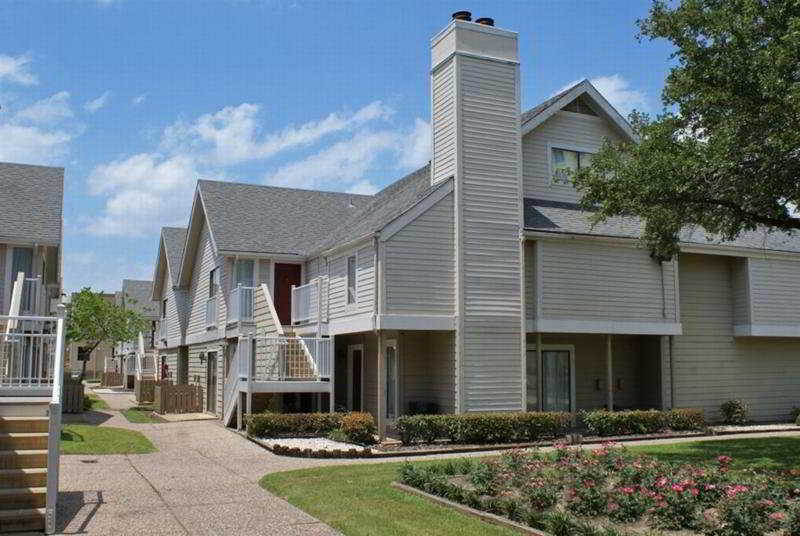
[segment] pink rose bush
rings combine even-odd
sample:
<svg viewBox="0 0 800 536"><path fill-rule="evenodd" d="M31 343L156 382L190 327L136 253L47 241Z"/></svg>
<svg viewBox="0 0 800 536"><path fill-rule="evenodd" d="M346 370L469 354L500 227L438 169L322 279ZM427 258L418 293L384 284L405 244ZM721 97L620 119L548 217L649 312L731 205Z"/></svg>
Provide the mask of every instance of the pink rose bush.
<svg viewBox="0 0 800 536"><path fill-rule="evenodd" d="M573 534L647 534L649 529L713 536L750 536L775 535L800 536L800 471L762 473L733 470L734 460L728 456L720 456L710 464L696 465L667 463L652 457L634 455L622 447L610 443L594 450L575 448L560 444L550 454L532 450L513 450L495 459L450 461L432 465L404 465L400 479L405 483L469 506L510 518L557 536Z"/></svg>

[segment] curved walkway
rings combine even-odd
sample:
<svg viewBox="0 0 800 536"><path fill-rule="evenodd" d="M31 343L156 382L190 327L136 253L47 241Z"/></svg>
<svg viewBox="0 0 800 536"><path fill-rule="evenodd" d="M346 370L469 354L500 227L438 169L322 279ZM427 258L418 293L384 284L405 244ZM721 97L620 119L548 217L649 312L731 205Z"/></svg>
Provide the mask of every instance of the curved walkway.
<svg viewBox="0 0 800 536"><path fill-rule="evenodd" d="M156 453L140 455L62 456L58 522L60 534L121 535L334 535L336 531L281 499L260 488L258 481L264 474L300 468L339 464L397 462L403 458L351 460L302 459L277 456L222 427L218 421L197 421L151 424L129 423L118 411L134 405L131 393L109 394L98 394L113 409L87 413L87 422L133 429L144 433L159 449ZM768 433L697 438L691 441L800 434ZM644 440L635 444L656 444L682 442L688 439ZM473 456L486 456L489 452L467 454Z"/></svg>

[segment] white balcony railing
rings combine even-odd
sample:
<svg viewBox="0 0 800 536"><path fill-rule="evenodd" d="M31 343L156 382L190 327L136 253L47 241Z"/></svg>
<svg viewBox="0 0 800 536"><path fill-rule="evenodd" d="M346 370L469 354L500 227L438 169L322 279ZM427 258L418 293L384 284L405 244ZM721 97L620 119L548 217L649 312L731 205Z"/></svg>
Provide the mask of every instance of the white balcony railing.
<svg viewBox="0 0 800 536"><path fill-rule="evenodd" d="M218 320L217 311L217 295L209 297L206 302L205 318L206 328L213 328L217 327Z"/></svg>
<svg viewBox="0 0 800 536"><path fill-rule="evenodd" d="M6 329L0 336L0 393L5 389L23 390L36 389L51 389L54 384L54 368L56 359L57 325L57 319L44 317L20 316L0 316L0 323L6 324Z"/></svg>
<svg viewBox="0 0 800 536"><path fill-rule="evenodd" d="M239 285L231 291L229 303L228 318L229 323L237 323L253 322L254 318L254 308L255 293L258 289L255 287L247 287Z"/></svg>
<svg viewBox="0 0 800 536"><path fill-rule="evenodd" d="M292 324L307 324L316 323L322 316L322 301L323 295L321 278L315 278L308 284L292 288L291 313Z"/></svg>
<svg viewBox="0 0 800 536"><path fill-rule="evenodd" d="M312 381L327 380L331 379L333 371L333 359L331 339L327 338L301 337L260 337L256 339L256 351L252 358L251 370L253 381L294 381L301 380Z"/></svg>
<svg viewBox="0 0 800 536"><path fill-rule="evenodd" d="M166 342L168 339L168 317L162 317L159 321L158 333L157 337L159 342L160 341Z"/></svg>

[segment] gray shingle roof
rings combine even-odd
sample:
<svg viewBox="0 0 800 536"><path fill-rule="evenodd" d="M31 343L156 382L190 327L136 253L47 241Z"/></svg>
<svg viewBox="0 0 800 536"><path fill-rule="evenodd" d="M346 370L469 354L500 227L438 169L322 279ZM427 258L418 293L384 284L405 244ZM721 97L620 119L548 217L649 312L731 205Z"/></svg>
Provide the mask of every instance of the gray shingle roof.
<svg viewBox="0 0 800 536"><path fill-rule="evenodd" d="M331 233L322 240L317 242L309 249L309 253L316 253L340 244L344 244L363 236L371 234L381 229L390 222L413 206L420 200L441 185L431 186L430 181L430 166L426 165L392 184L376 194L370 203L354 213Z"/></svg>
<svg viewBox="0 0 800 536"><path fill-rule="evenodd" d="M9 239L49 244L60 244L62 235L63 186L64 176L64 168L7 163L0 163L0 240Z"/></svg>
<svg viewBox="0 0 800 536"><path fill-rule="evenodd" d="M589 212L581 211L577 204L526 198L524 202L525 229L532 230L572 234L630 238L639 238L643 227L641 220L633 217L619 218L611 218L592 227ZM742 233L736 240L724 242L715 237L709 237L701 227L686 228L681 235L681 242L704 245L722 245L763 250L782 251L800 253L800 233L769 232L765 230Z"/></svg>
<svg viewBox="0 0 800 536"><path fill-rule="evenodd" d="M147 319L154 319L158 318L158 303L151 300L152 292L152 281L138 280L126 280L122 281L122 298L124 306L128 309L135 310Z"/></svg>
<svg viewBox="0 0 800 536"><path fill-rule="evenodd" d="M169 268L170 278L173 286L177 286L179 273L181 265L183 250L186 238L187 228L163 227L162 231L167 261Z"/></svg>
<svg viewBox="0 0 800 536"><path fill-rule="evenodd" d="M357 210L369 202L373 196L274 187L249 184L200 180L198 186L212 234L219 251L292 254L304 255L311 244L321 241Z"/></svg>
<svg viewBox="0 0 800 536"><path fill-rule="evenodd" d="M585 79L576 83L553 96L525 112L521 114L521 123L523 124L541 113L577 86L586 81Z"/></svg>

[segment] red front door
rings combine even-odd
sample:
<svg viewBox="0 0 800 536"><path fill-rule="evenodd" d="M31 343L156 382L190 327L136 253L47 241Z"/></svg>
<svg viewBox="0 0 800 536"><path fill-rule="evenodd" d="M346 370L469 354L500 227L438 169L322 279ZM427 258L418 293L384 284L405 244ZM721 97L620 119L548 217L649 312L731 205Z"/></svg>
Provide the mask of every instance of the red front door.
<svg viewBox="0 0 800 536"><path fill-rule="evenodd" d="M296 264L281 264L275 263L275 285L274 289L275 297L275 305L277 313L282 325L291 325L291 289L293 285L300 286L301 282L301 266Z"/></svg>

